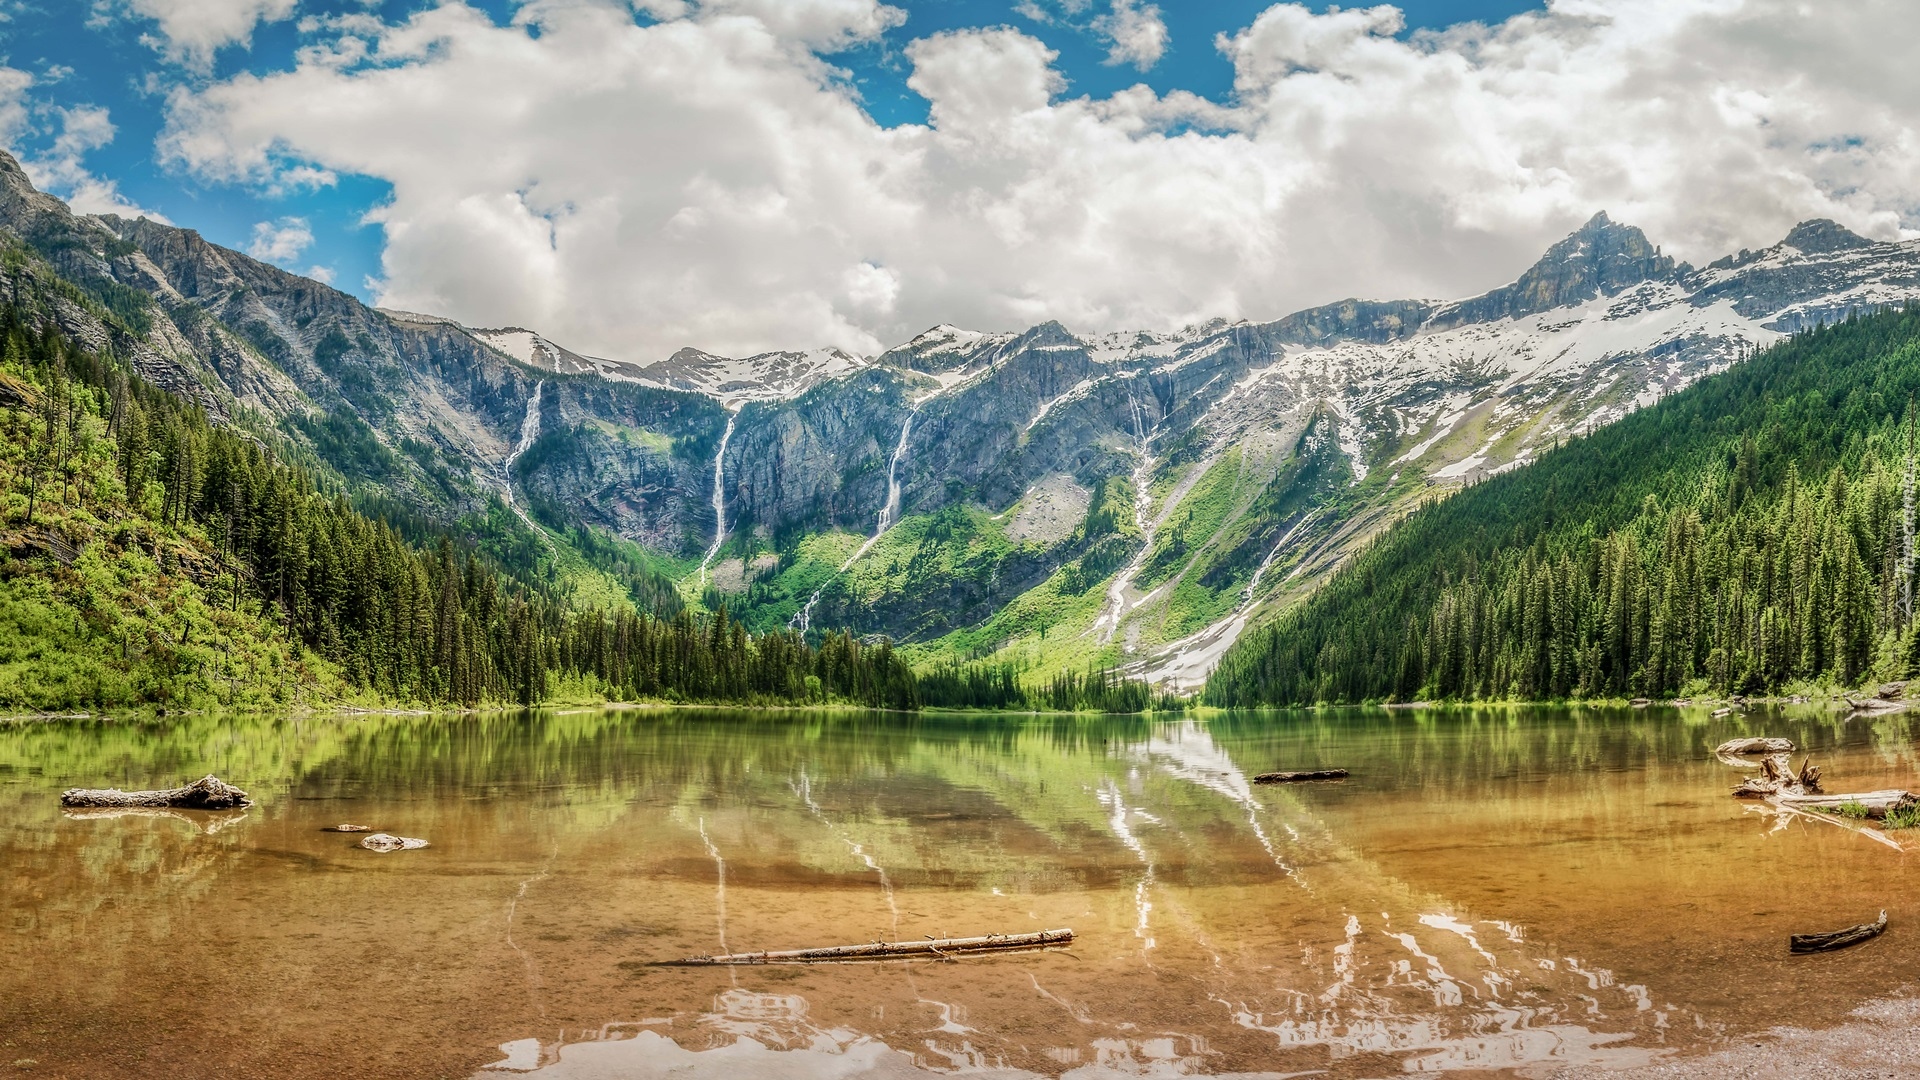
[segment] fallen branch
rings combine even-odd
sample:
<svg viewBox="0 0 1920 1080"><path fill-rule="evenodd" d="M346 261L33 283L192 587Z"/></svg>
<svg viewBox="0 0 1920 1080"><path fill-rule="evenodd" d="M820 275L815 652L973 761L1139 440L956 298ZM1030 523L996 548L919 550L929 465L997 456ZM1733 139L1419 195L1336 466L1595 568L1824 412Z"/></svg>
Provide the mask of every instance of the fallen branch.
<svg viewBox="0 0 1920 1080"><path fill-rule="evenodd" d="M1276 784L1298 782L1343 779L1349 777L1349 770L1341 768L1332 769L1272 772L1255 775L1251 782L1258 784Z"/></svg>
<svg viewBox="0 0 1920 1080"><path fill-rule="evenodd" d="M1920 803L1911 792L1899 789L1889 789L1862 793L1818 794L1779 793L1776 797L1780 804L1799 809L1822 810L1836 810L1844 806L1855 805L1862 807L1870 817L1883 818L1892 810L1912 807Z"/></svg>
<svg viewBox="0 0 1920 1080"><path fill-rule="evenodd" d="M1882 934L1887 926L1887 914L1883 908L1875 922L1858 925L1830 933L1798 934L1790 936L1790 953L1805 953L1835 950L1864 942Z"/></svg>
<svg viewBox="0 0 1920 1080"><path fill-rule="evenodd" d="M701 956L658 962L658 966L753 965L775 963L809 963L925 957L944 959L963 954L1032 950L1070 943L1075 936L1071 928L1030 933L916 941L883 942L822 948Z"/></svg>
<svg viewBox="0 0 1920 1080"><path fill-rule="evenodd" d="M61 804L68 807L144 807L210 810L241 808L251 806L248 793L209 775L182 788L145 791L123 791L119 789L69 789L61 794Z"/></svg>

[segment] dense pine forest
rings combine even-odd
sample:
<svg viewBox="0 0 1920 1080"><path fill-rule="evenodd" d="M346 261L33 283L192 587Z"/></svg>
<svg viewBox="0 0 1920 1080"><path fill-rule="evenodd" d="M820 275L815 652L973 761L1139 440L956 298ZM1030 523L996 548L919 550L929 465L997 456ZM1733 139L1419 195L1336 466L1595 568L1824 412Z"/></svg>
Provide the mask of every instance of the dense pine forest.
<svg viewBox="0 0 1920 1080"><path fill-rule="evenodd" d="M751 635L724 613L698 618L668 602L646 573L630 573L636 596L659 596L660 604L585 609L512 565L518 559L402 519L397 524L367 516L322 477L289 463L243 426L215 426L195 405L145 383L114 358L87 352L12 306L0 309L0 698L0 707L49 710L139 705L187 707L365 703L538 703L558 694L584 699L856 704L915 709L919 701L914 675L885 642L871 647L842 634L811 644L790 633ZM612 566L631 555L610 538L582 548Z"/></svg>
<svg viewBox="0 0 1920 1080"><path fill-rule="evenodd" d="M1920 636L1914 632L1915 399L1920 393L1920 309L1864 317L1796 336L1741 365L1407 518L1344 568L1316 596L1229 652L1203 698L1222 707L1421 699L1549 699L1779 692L1800 685L1848 686L1905 676L1920 664Z"/></svg>

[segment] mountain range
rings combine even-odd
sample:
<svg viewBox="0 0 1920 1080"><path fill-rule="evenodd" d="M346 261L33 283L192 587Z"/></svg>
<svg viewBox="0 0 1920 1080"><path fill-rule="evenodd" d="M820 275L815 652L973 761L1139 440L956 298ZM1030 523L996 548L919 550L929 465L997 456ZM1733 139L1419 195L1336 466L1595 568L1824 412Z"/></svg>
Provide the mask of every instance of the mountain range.
<svg viewBox="0 0 1920 1080"><path fill-rule="evenodd" d="M1079 334L1053 321L1017 332L936 327L874 358L817 348L727 359L688 347L663 360L594 357L522 327L468 327L437 315L373 309L347 294L151 220L79 215L33 187L14 159L0 155L0 225L21 254L0 267L0 287L45 295L63 332L90 348L115 351L150 381L199 402L211 416L271 440L369 505L477 534L522 521L559 574L593 528L636 542L689 605L726 608L751 628L839 628L894 637L917 662L994 658L1037 670L1117 666L1179 688L1195 687L1245 628L1271 620L1411 509L1529 461L1568 438L1607 425L1796 332L1920 297L1920 242L1872 242L1826 220L1801 223L1777 244L1694 268L1664 255L1641 231L1598 214L1507 285L1465 300L1346 300L1264 322L1214 322L1171 333Z"/></svg>

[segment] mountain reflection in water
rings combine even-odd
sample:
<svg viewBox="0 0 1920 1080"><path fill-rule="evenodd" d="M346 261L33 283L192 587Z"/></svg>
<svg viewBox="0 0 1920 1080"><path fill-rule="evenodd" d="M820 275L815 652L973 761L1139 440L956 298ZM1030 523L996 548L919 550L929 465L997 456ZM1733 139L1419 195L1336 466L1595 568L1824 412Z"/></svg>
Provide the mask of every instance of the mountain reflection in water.
<svg viewBox="0 0 1920 1080"><path fill-rule="evenodd" d="M1731 733L1787 734L1811 749L1844 788L1914 787L1908 720L1846 721L1815 710L1712 720L1704 710L1491 709L1217 717L1207 720L617 712L365 720L193 718L146 726L75 722L0 728L8 934L0 942L0 1015L26 1018L7 1053L73 1072L336 1074L349 1055L357 1076L896 1077L963 1071L1010 1076L1378 1075L1463 1069L1539 1075L1564 1066L1632 1066L1778 1024L1836 1021L1864 997L1894 991L1915 947L1900 933L1844 954L1788 960L1782 937L1887 907L1896 927L1914 914L1904 854L1821 822L1776 818L1726 796L1736 775L1708 751ZM1063 927L1077 931L1071 949L936 962L672 969L653 962L688 955ZM255 793L254 809L216 823L177 813L80 818L54 806L64 785L156 786L211 769ZM430 849L379 856L318 828L347 819L431 840ZM1254 788L1251 772L1334 765L1354 770L1347 783Z"/></svg>

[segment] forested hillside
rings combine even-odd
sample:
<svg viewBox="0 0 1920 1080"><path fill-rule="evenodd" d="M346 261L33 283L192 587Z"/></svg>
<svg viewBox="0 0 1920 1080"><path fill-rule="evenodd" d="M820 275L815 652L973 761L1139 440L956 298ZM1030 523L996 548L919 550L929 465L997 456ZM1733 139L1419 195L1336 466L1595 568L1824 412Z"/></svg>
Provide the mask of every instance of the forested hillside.
<svg viewBox="0 0 1920 1080"><path fill-rule="evenodd" d="M1224 707L1380 700L1611 697L1778 691L1803 681L1847 685L1905 676L1920 659L1913 623L1915 398L1920 392L1920 311L1909 307L1804 333L1664 401L1414 514L1349 563L1316 595L1231 651L1206 687L1205 701Z"/></svg>
<svg viewBox="0 0 1920 1080"><path fill-rule="evenodd" d="M575 604L533 574L505 572L522 553L459 549L448 535L403 537L392 525L359 513L320 476L301 469L244 427L212 424L198 405L148 384L113 358L75 347L34 310L0 307L0 665L0 708L61 709L142 705L199 707L374 702L537 703L556 693L616 699L855 703L904 708L918 705L914 677L885 644L868 648L846 635L828 635L814 648L790 632L753 637L724 614L697 618L683 610L663 618L623 603L608 610ZM603 537L602 562L617 566L623 547Z"/></svg>

